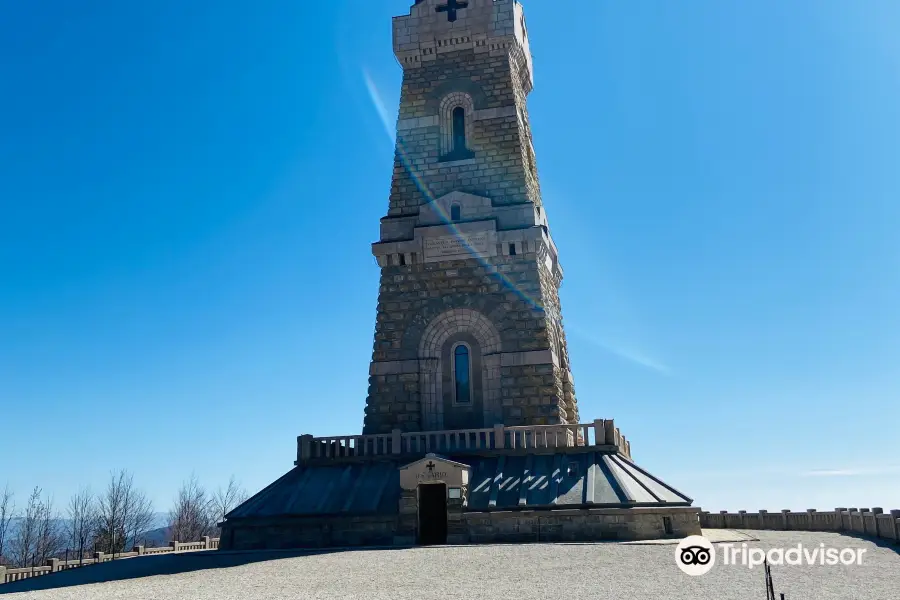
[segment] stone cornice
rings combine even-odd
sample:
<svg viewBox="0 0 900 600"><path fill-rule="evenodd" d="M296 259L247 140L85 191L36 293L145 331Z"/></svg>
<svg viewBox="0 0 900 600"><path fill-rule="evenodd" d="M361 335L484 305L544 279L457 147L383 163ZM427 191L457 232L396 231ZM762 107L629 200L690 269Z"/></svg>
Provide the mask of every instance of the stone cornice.
<svg viewBox="0 0 900 600"><path fill-rule="evenodd" d="M533 66L523 8L516 0L468 0L468 7L459 10L456 21L449 21L446 13L437 12L438 6L447 4L445 0L424 0L411 7L409 15L395 17L393 21L393 36L395 56L403 69L415 69L435 61L440 54L466 50L498 56L508 55L512 50L523 63L527 81L524 86L527 94L533 86Z"/></svg>

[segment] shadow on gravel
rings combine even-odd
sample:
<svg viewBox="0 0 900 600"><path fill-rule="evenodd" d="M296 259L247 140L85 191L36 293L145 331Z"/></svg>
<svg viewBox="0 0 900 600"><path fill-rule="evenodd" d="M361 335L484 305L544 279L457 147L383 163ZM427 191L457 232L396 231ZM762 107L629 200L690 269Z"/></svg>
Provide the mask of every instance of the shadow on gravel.
<svg viewBox="0 0 900 600"><path fill-rule="evenodd" d="M867 541L879 547L894 551L895 553L900 554L900 545L892 540L888 540L883 538L878 538L856 533L846 532L840 532L842 536Z"/></svg>
<svg viewBox="0 0 900 600"><path fill-rule="evenodd" d="M322 549L290 550L269 550L238 552L201 551L189 553L138 557L118 560L60 572L0 585L0 595L108 582L163 575L168 575L203 570L234 567L242 565L301 556L307 556L349 551L386 550L399 548L326 548Z"/></svg>

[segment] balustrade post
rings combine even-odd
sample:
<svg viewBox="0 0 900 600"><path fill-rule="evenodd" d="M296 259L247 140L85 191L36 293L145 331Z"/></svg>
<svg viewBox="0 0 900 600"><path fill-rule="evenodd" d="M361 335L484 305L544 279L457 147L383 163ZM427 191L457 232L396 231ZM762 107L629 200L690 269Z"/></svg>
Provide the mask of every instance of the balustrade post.
<svg viewBox="0 0 900 600"><path fill-rule="evenodd" d="M313 436L309 434L298 436L298 461L305 461L311 458Z"/></svg>
<svg viewBox="0 0 900 600"><path fill-rule="evenodd" d="M204 549L210 549L210 536L205 536L201 539L203 539Z"/></svg>
<svg viewBox="0 0 900 600"><path fill-rule="evenodd" d="M615 428L614 419L604 420L604 445L615 445Z"/></svg>
<svg viewBox="0 0 900 600"><path fill-rule="evenodd" d="M0 566L0 585L5 584L6 582L6 572L7 568L4 566Z"/></svg>
<svg viewBox="0 0 900 600"><path fill-rule="evenodd" d="M594 419L594 445L598 446L601 445L606 438L606 430L603 424L603 419Z"/></svg>
<svg viewBox="0 0 900 600"><path fill-rule="evenodd" d="M392 436L392 454L401 454L401 445L402 441L401 434L402 433L400 429L393 429L391 434Z"/></svg>

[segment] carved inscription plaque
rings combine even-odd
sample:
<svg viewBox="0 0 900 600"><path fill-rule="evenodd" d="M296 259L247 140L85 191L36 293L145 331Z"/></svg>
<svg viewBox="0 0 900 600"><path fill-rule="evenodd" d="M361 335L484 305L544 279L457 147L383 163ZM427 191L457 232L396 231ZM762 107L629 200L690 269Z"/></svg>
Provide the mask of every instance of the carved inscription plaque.
<svg viewBox="0 0 900 600"><path fill-rule="evenodd" d="M483 256L491 254L490 249L491 245L488 233L480 233L467 235L434 237L424 239L424 252L426 260L434 260L449 257L468 256L474 254Z"/></svg>

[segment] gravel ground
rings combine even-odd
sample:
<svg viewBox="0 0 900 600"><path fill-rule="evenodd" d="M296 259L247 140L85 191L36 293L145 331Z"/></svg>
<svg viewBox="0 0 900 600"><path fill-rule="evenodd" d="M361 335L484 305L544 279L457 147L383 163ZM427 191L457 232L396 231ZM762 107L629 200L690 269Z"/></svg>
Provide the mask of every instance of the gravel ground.
<svg viewBox="0 0 900 600"><path fill-rule="evenodd" d="M741 600L765 598L763 570L721 565L721 558L711 572L701 577L689 577L676 568L673 544L603 544L541 544L342 551L302 555L283 553L201 553L131 559L0 586L0 594L11 600L29 599L248 600L359 598L373 599L454 598L530 599L567 598L614 598L634 600ZM753 531L749 547L788 548L801 543L806 547L865 548L862 566L773 566L776 591L786 593L786 600L900 600L900 548L877 544L870 540L827 533Z"/></svg>

